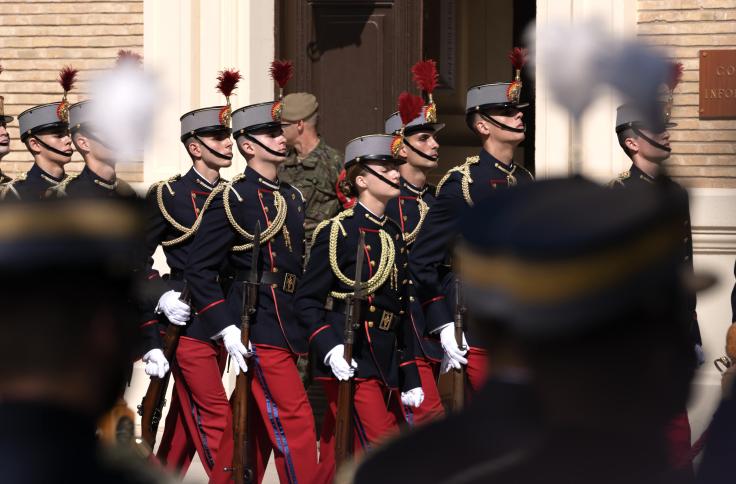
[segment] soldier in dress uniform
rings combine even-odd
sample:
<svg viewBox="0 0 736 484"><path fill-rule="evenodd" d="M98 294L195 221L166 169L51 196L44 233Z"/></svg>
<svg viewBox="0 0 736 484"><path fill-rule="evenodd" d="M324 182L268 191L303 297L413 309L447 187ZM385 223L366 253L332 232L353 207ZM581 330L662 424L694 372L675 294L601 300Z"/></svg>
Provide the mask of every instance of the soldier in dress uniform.
<svg viewBox="0 0 736 484"><path fill-rule="evenodd" d="M455 339L453 323L454 278L449 265L450 250L458 233L457 218L462 210L481 201L496 189L511 187L531 182L534 178L525 168L513 162L514 149L526 138L522 109L529 104L520 102L521 85L520 70L523 65L523 53L517 48L514 52L517 71L516 80L510 83L495 83L471 87L467 92L466 107L466 121L471 130L477 134L483 145L479 155L470 157L463 164L450 169L438 185L436 201L429 212L411 252L410 267L419 300L424 310L427 327L430 333L439 335L446 358L444 371L465 365L471 390L477 391L487 375L487 354L473 335L466 330L464 336L469 344L469 350L460 349Z"/></svg>
<svg viewBox="0 0 736 484"><path fill-rule="evenodd" d="M3 206L0 224L0 298L3 309L2 337L0 341L0 465L3 483L80 482L122 484L169 482L139 456L133 458L122 449L103 449L95 434L96 421L114 402L125 380L136 334L135 328L136 314L129 302L134 293L134 279L130 267L135 264L134 255L142 237L142 213L119 201L90 201L50 199L19 202Z"/></svg>
<svg viewBox="0 0 736 484"><path fill-rule="evenodd" d="M687 319L682 314L691 280L683 278L680 260L680 220L688 204L683 192L667 187L655 190L612 191L580 177L570 179L550 180L493 193L460 219L463 242L455 256L474 330L488 351L494 369L487 383L462 412L423 427L378 451L359 467L354 482L521 483L672 483L663 429L685 404L694 367Z"/></svg>
<svg viewBox="0 0 736 484"><path fill-rule="evenodd" d="M663 164L671 155L670 137L667 129L677 125L669 121L672 107L672 93L677 82L673 80L668 87L667 101L661 103L663 116L663 122L656 127L644 117L637 107L629 104L618 107L616 121L616 132L620 146L633 163L629 169L610 182L610 187L627 189L636 186L648 187L657 184L669 184L675 189L685 191L665 174ZM691 443L691 434L687 411L683 408L682 412L671 424L667 434L671 445L671 457L673 466L680 470L692 480ZM705 361L696 310L696 299L694 293L688 300L687 312L690 322L692 344L699 364ZM682 220L682 252L683 264L689 272L693 272L693 249L689 207ZM675 66L675 72L681 72Z"/></svg>
<svg viewBox="0 0 736 484"><path fill-rule="evenodd" d="M336 215L340 210L336 189L337 178L342 167L342 154L335 149L327 145L318 132L319 105L315 96L305 92L287 94L283 100L282 116L284 135L290 150L286 160L279 168L279 179L297 187L303 194L306 200L305 229L307 240L310 241L314 230L319 223Z"/></svg>
<svg viewBox="0 0 736 484"><path fill-rule="evenodd" d="M162 440L157 456L167 467L184 475L196 450L207 474L211 474L230 411L227 396L221 380L226 357L225 349L211 340L212 332L195 314L191 319L189 305L179 300L184 284L184 271L190 249L205 212L219 193L224 182L220 177L220 169L231 165L233 155L230 122L231 115L229 98L241 77L237 70L224 70L219 75L218 89L226 98L226 105L201 108L184 114L181 118L181 140L192 161L192 166L187 173L155 183L148 192L147 200L149 211L146 234L148 280L160 280L159 273L153 267L153 255L158 246L163 247L170 273L164 277L166 290L159 299L155 313L141 325L147 340L143 360L146 364L146 373L162 378L171 365L175 388ZM184 325L177 347L176 366L165 359L160 332L168 324Z"/></svg>
<svg viewBox="0 0 736 484"><path fill-rule="evenodd" d="M303 325L309 329L309 341L316 356L315 379L323 380L328 404L320 440L320 460L324 482L331 482L335 471L335 423L339 380L355 378L354 397L355 450L367 450L399 429L395 413L387 407L387 402L397 403L390 395L399 396L403 406L419 407L424 397L415 361L416 351L409 318L409 278L406 247L401 228L385 215L386 204L400 194L398 165L404 161L395 159L391 151L393 137L381 134L360 137L347 143L345 159L348 181L359 201L354 207L323 223L316 229L309 261L294 303ZM352 363L344 360L345 297L353 290L356 258L361 233L365 234L365 256L363 272L368 296L362 303L360 328L356 329Z"/></svg>
<svg viewBox="0 0 736 484"><path fill-rule="evenodd" d="M435 188L427 183L427 174L438 165L439 145L435 135L445 126L437 121L436 106L431 96L437 74L434 60L418 62L412 69L416 78L418 73L424 99L403 92L399 99L399 111L391 115L385 122L385 133L395 136L392 146L394 158L407 161L399 166L401 193L386 206L386 215L400 225L407 251L411 252L413 245L424 224L427 214L435 201ZM415 409L407 409L410 424L419 424L444 416L444 409L436 383L443 352L437 337L429 334L423 312L412 282L409 292L410 309L409 314L418 354L416 361L424 394L424 402Z"/></svg>
<svg viewBox="0 0 736 484"><path fill-rule="evenodd" d="M116 159L114 151L105 140L93 118L93 106L94 100L87 100L69 106L69 122L72 140L77 151L82 155L85 165L80 173L69 177L59 185L57 191L60 196L99 198L111 197L116 198L136 198L136 193L128 183L118 178L116 172Z"/></svg>
<svg viewBox="0 0 736 484"><path fill-rule="evenodd" d="M65 166L71 159L73 152L68 122L69 104L67 100L67 94L73 87L76 77L77 71L70 67L66 67L60 72L59 81L64 91L62 101L31 107L18 116L21 140L34 158L34 164L28 172L5 184L0 190L0 200L38 199L49 196L50 189L54 189L67 178L65 174Z"/></svg>
<svg viewBox="0 0 736 484"><path fill-rule="evenodd" d="M272 101L243 107L232 113L233 138L247 163L245 171L226 184L205 213L190 250L184 272L191 289L193 307L204 327L209 329L210 338L227 350L238 371L252 371L252 412L250 422L255 477L260 483L272 451L281 482L313 482L317 466L316 436L311 408L296 366L297 356L307 354L307 331L299 325L293 303L294 293L301 283L304 249L304 200L299 190L279 180L277 170L286 157L286 146L280 115L281 103ZM241 343L242 283L250 273L252 264L256 264L260 274L257 309L250 326L250 350ZM232 425L228 425L216 463L212 482L229 482L233 475L224 469L231 467L233 454ZM216 275L226 260L237 275L229 293L224 294ZM262 227L259 260L251 260L254 228L258 221Z"/></svg>

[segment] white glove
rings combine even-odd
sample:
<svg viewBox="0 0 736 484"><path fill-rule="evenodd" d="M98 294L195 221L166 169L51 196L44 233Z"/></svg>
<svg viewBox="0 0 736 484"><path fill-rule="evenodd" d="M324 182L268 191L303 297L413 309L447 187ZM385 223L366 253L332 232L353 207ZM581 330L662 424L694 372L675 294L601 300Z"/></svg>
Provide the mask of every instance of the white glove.
<svg viewBox="0 0 736 484"><path fill-rule="evenodd" d="M424 393L422 387L417 387L401 393L401 399L402 403L406 406L417 408L421 405L424 399Z"/></svg>
<svg viewBox="0 0 736 484"><path fill-rule="evenodd" d="M162 379L169 370L170 366L161 349L155 348L146 353L141 360L146 364L145 369L145 373L150 376L155 376Z"/></svg>
<svg viewBox="0 0 736 484"><path fill-rule="evenodd" d="M344 344L338 344L333 349L328 352L324 359L325 364L329 365L333 373L338 380L346 381L353 377L357 368L357 364L353 358L350 366L343 357L344 351Z"/></svg>
<svg viewBox="0 0 736 484"><path fill-rule="evenodd" d="M467 343L463 332L462 343L465 349L461 350L458 346L455 336L455 332L454 323L444 325L440 331L440 338L441 344L445 353L446 365L448 371L449 368L460 369L462 364L463 365L467 364L467 359L464 357L467 353Z"/></svg>
<svg viewBox="0 0 736 484"><path fill-rule="evenodd" d="M243 344L241 340L241 331L236 325L229 325L220 334L222 337L224 345L230 356L237 364L235 368L236 375L238 375L241 369L244 373L248 371L248 367L244 358L251 356L251 352Z"/></svg>
<svg viewBox="0 0 736 484"><path fill-rule="evenodd" d="M699 367L703 364L705 363L705 354L701 344L695 344L694 349L696 358L697 366Z"/></svg>
<svg viewBox="0 0 736 484"><path fill-rule="evenodd" d="M163 313L172 324L180 326L186 325L190 317L190 306L179 299L181 294L181 293L173 290L169 290L160 297L155 312L158 313Z"/></svg>

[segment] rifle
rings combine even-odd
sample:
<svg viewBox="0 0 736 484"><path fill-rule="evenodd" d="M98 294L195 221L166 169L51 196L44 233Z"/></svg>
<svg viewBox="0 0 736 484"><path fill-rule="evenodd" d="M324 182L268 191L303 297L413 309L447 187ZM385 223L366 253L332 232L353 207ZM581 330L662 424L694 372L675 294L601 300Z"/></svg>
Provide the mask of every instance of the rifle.
<svg viewBox="0 0 736 484"><path fill-rule="evenodd" d="M463 340L463 332L466 309L462 295L462 288L459 278L455 278L455 316L454 321L455 339L458 346L461 350L466 349ZM465 390L465 370L461 365L461 369L453 369L451 373L451 386L452 390L451 397L451 402L452 410L456 412L461 410L464 404Z"/></svg>
<svg viewBox="0 0 736 484"><path fill-rule="evenodd" d="M166 394L171 374L171 370L162 378L151 376L147 391L137 408L141 419L141 439L152 451L155 445L158 426L162 417L163 409L166 404ZM163 354L173 369L175 356L182 327L169 323L163 338ZM189 304L190 292L186 280L179 298L183 302Z"/></svg>
<svg viewBox="0 0 736 484"><path fill-rule="evenodd" d="M351 378L347 380L338 382L338 393L336 417L335 446L336 467L347 461L353 453L353 382ZM346 306L344 332L344 350L343 357L350 366L352 359L354 336L354 331L359 328L361 303L366 298L363 293L362 274L365 246L365 234L361 231L357 250L353 293L348 295L346 299Z"/></svg>
<svg viewBox="0 0 736 484"><path fill-rule="evenodd" d="M249 420L249 405L251 390L252 371L244 372L240 371L237 375L233 401L233 429L234 443L232 467L234 482L238 484L248 484L253 482L254 474L250 461ZM242 283L241 342L248 349L250 322L256 311L257 297L259 282L258 266L260 251L260 242L261 230L260 221L257 221L254 232L254 239L252 251L250 273L246 281Z"/></svg>

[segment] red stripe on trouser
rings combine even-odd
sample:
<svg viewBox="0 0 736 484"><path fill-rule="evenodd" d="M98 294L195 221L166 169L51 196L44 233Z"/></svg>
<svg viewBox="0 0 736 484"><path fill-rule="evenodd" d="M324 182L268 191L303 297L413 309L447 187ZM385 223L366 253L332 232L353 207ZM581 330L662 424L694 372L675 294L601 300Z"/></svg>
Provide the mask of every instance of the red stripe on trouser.
<svg viewBox="0 0 736 484"><path fill-rule="evenodd" d="M174 470L181 465L188 465L190 447L181 441L186 436L194 446L208 475L213 471L207 460L216 458L230 410L229 403L221 380L225 362L226 353L223 347L190 338L181 338L177 346L176 363L173 369L174 387L179 401L185 433L175 428L170 447L161 446L157 455L167 468Z"/></svg>
<svg viewBox="0 0 736 484"><path fill-rule="evenodd" d="M313 413L296 366L296 357L289 350L255 345L262 374L268 388L271 404L276 406L295 474L299 483L312 483L317 469L317 452ZM254 443L252 447L252 461L257 482L261 482L272 451L280 482L289 482L287 475L285 455L280 451L274 428L270 419L264 390L257 377L252 375L251 435ZM232 425L229 421L223 440L223 444L210 483L219 483L232 482L232 474L221 472L224 467L231 467L233 450ZM249 368L254 362L251 357L248 361ZM283 437L280 442L283 449L284 443Z"/></svg>
<svg viewBox="0 0 736 484"><path fill-rule="evenodd" d="M475 393L484 385L488 378L490 362L486 351L478 348L471 347L467 355L468 365L467 363L466 372L468 381L470 387L466 393L471 397Z"/></svg>
<svg viewBox="0 0 736 484"><path fill-rule="evenodd" d="M181 477L185 475L196 451L196 448L189 434L184 416L182 412L177 391L173 390L171 396L171 401L164 425L164 431L160 441L158 458L167 458L162 463L169 469L177 469Z"/></svg>
<svg viewBox="0 0 736 484"><path fill-rule="evenodd" d="M668 445L669 462L671 467L675 471L674 484L694 482L694 473L691 458L691 431L687 413L688 412L684 411L670 421L666 427L666 433Z"/></svg>
<svg viewBox="0 0 736 484"><path fill-rule="evenodd" d="M424 395L424 399L421 405L416 408L411 408L413 415L413 425L420 425L443 417L445 412L436 383L439 370L439 363L435 363L423 358L418 358L416 362Z"/></svg>
<svg viewBox="0 0 736 484"><path fill-rule="evenodd" d="M354 408L362 426L363 435L372 447L399 431L395 415L386 408L386 399L388 391L384 385L377 380L372 379L355 382L354 393ZM335 472L335 451L334 446L335 416L337 404L338 388L338 380L325 380L323 382L328 403L322 427L320 442L320 463L319 478L314 482L323 483L333 483ZM360 437L356 429L354 444L355 454L360 454L362 449Z"/></svg>

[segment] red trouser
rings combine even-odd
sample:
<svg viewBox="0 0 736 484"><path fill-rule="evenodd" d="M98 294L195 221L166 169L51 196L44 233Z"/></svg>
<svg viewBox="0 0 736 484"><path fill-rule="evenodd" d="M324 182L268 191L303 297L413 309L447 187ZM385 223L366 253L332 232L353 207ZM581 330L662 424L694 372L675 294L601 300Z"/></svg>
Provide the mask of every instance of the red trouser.
<svg viewBox="0 0 736 484"><path fill-rule="evenodd" d="M176 355L176 364L172 366L175 392L166 422L164 434L157 455L159 459L168 469L179 472L183 475L186 471L196 449L206 473L210 475L216 458L224 430L230 414L230 407L222 382L222 375L226 359L226 352L222 346L182 336L179 340Z"/></svg>
<svg viewBox="0 0 736 484"><path fill-rule="evenodd" d="M354 386L354 452L358 454L371 449L374 445L399 431L396 414L388 409L386 403L389 391L382 383L375 379L355 381ZM324 418L320 441L320 478L314 482L325 483L333 482L335 471L335 418L337 409L338 387L337 380L323 380L328 405Z"/></svg>
<svg viewBox="0 0 736 484"><path fill-rule="evenodd" d="M249 433L252 439L250 459L257 482L261 483L272 451L280 481L284 483L314 483L317 466L317 450L313 413L296 366L296 356L286 349L267 346L255 345L254 355L247 360L252 383L251 388L252 401L249 410L251 416ZM233 449L233 433L231 417L227 425L220 452L210 482L215 483L232 482L232 474L223 470L232 467Z"/></svg>
<svg viewBox="0 0 736 484"><path fill-rule="evenodd" d="M404 412L407 422L410 426L423 424L443 417L445 412L437 386L437 377L439 370L439 364L424 358L417 358L416 363L420 377L421 384L424 394L424 399L421 405L417 408L412 408L404 406Z"/></svg>
<svg viewBox="0 0 736 484"><path fill-rule="evenodd" d="M471 396L475 393L484 385L488 378L489 368L489 361L487 351L474 347L470 347L466 357L468 361L466 368L467 379L470 385L469 393Z"/></svg>
<svg viewBox="0 0 736 484"><path fill-rule="evenodd" d="M691 431L687 413L688 412L684 411L669 422L666 428L669 451L669 458L670 464L676 475L674 484L687 483L694 482L694 473L691 458Z"/></svg>

